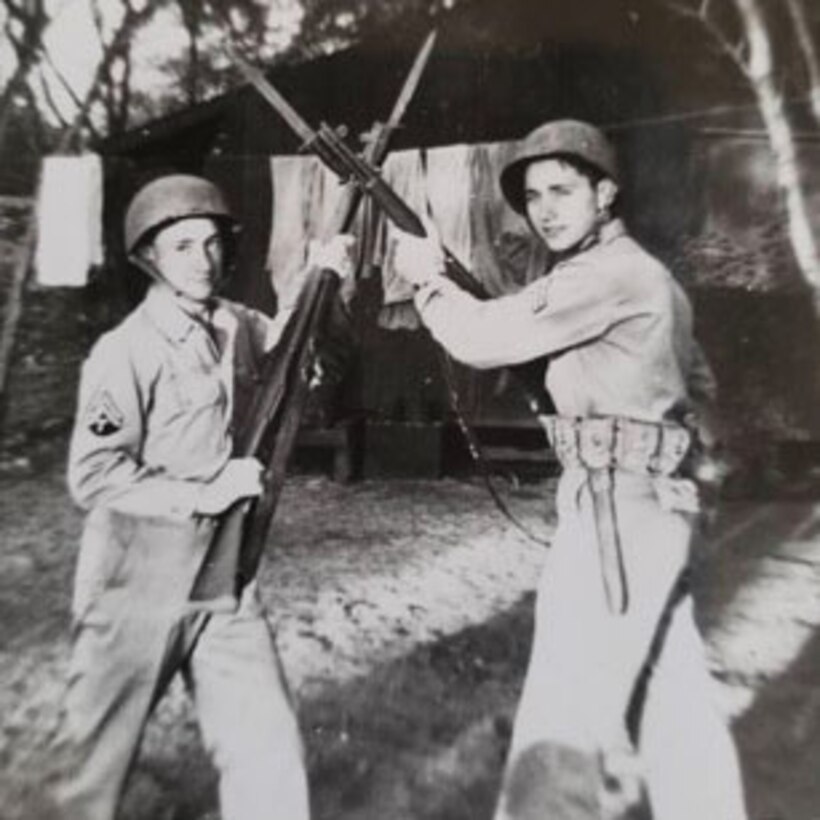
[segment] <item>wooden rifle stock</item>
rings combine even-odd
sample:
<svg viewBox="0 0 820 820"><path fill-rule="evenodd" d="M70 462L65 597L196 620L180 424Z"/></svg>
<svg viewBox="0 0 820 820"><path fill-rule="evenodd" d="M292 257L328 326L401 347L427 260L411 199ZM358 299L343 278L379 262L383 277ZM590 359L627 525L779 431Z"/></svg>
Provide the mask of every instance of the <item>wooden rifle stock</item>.
<svg viewBox="0 0 820 820"><path fill-rule="evenodd" d="M328 319L328 315L338 292L339 278L333 271L312 271L307 278L293 312L283 331L281 342L265 356L260 380L262 384L246 415L246 423L240 427L234 449L235 457L255 456L265 467L262 496L258 499L238 501L220 517L214 536L193 587L190 599L213 609L233 609L242 586L254 577L263 552L268 530L283 487L288 460L293 448L308 395L315 357L315 340Z"/></svg>

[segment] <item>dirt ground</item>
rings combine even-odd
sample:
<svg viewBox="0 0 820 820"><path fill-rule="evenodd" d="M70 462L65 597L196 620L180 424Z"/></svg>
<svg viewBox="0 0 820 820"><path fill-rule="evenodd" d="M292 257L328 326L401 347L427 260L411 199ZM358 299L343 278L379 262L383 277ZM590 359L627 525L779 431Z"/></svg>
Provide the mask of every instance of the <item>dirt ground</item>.
<svg viewBox="0 0 820 820"><path fill-rule="evenodd" d="M490 816L529 647L533 591L545 549L511 530L477 481L365 481L341 486L314 474L293 477L281 503L261 581L306 738L315 816L321 820L480 820ZM709 559L699 572L698 603L723 706L735 721L754 820L819 820L820 780L815 773L820 745L820 505L803 500L732 503L717 524ZM28 801L43 767L65 672L69 641L68 599L81 517L67 498L63 482L64 439L53 439L24 460L6 457L0 472L0 818L36 820ZM214 773L202 750L192 709L181 686L175 685L151 721L123 813L128 820L217 820ZM513 508L533 528L548 536L553 526L550 481L504 488Z"/></svg>

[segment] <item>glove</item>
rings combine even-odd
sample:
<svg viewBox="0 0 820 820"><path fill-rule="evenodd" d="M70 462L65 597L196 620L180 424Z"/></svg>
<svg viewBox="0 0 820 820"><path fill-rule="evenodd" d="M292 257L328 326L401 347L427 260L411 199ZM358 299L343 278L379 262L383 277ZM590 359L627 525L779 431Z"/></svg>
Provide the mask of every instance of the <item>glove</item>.
<svg viewBox="0 0 820 820"><path fill-rule="evenodd" d="M415 287L422 287L442 274L445 267L445 258L437 230L431 220L424 220L424 226L427 233L427 237L418 237L408 233L396 231L393 243L392 254L393 267L397 274Z"/></svg>
<svg viewBox="0 0 820 820"><path fill-rule="evenodd" d="M349 234L339 234L326 241L312 240L308 246L307 266L311 268L328 269L335 271L343 281L351 280L356 266L353 257L353 250L355 243L355 238Z"/></svg>
<svg viewBox="0 0 820 820"><path fill-rule="evenodd" d="M244 498L257 497L262 493L262 465L255 457L230 459L220 473L210 481L202 485L195 503L195 512L204 515L217 515L225 511L237 501Z"/></svg>

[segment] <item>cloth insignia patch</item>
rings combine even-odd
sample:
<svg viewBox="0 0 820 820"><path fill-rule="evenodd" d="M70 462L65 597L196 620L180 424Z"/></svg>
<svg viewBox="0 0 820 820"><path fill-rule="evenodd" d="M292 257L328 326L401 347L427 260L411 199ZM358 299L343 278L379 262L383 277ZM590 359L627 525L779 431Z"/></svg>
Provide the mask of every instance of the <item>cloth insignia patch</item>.
<svg viewBox="0 0 820 820"><path fill-rule="evenodd" d="M86 413L86 421L88 429L97 436L109 436L122 429L125 417L108 391L103 390L96 395L89 404Z"/></svg>

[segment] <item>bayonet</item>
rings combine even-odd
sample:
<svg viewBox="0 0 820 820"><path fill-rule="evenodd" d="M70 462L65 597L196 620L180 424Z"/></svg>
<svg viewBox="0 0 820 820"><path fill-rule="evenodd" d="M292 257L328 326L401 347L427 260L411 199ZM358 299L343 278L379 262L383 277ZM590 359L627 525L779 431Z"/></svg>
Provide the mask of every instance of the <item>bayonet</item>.
<svg viewBox="0 0 820 820"><path fill-rule="evenodd" d="M384 153L379 144L388 140L391 133L401 122L407 107L414 95L417 87L433 49L437 36L437 32L434 28L427 36L418 52L388 119L384 124L376 123L375 135L372 141L374 147L367 153L375 155L369 158L371 162L382 162L376 158Z"/></svg>
<svg viewBox="0 0 820 820"><path fill-rule="evenodd" d="M422 237L426 235L423 225L418 217L382 178L377 168L367 159L361 157L348 147L340 133L325 123L321 123L318 129L312 128L264 75L232 50L232 57L243 76L280 115L302 141L302 149L316 154L344 182L352 182L365 194L372 196L378 203L388 218L404 231ZM411 71L410 79L417 85L419 72ZM407 105L403 103L401 110Z"/></svg>

